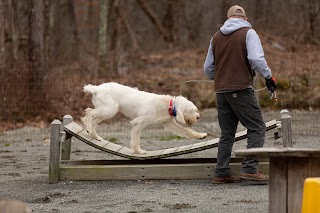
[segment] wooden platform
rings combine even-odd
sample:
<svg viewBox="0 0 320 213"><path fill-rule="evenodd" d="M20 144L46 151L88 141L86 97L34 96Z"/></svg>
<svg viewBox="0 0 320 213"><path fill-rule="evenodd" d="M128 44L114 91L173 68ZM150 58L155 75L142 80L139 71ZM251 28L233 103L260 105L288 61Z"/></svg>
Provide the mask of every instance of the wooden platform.
<svg viewBox="0 0 320 213"><path fill-rule="evenodd" d="M281 213L285 212L292 213L300 213L302 203L303 187L305 179L311 177L320 177L320 149L298 148L251 148L253 149L237 150L235 152L236 157L245 157L254 155L258 157L269 157L270 166L269 171L269 212L276 213Z"/></svg>
<svg viewBox="0 0 320 213"><path fill-rule="evenodd" d="M149 159L154 159L163 158L182 155L184 154L191 153L213 148L218 146L219 138L183 146L164 149L158 150L148 151L147 154L142 155L133 153L133 150L124 146L119 145L105 140L101 141L92 138L87 132L84 128L74 122L72 122L64 126L64 130L71 135L77 138L81 141L100 150L119 156L130 159L144 160ZM235 141L238 141L247 138L247 130L245 130L240 132L236 133ZM277 127L277 120L272 120L266 123L266 127L267 131L273 129Z"/></svg>

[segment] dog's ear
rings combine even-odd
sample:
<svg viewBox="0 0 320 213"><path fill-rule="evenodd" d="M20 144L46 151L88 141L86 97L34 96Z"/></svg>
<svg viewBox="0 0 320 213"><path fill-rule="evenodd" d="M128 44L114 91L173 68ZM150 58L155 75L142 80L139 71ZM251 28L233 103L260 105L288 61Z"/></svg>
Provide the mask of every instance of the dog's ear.
<svg viewBox="0 0 320 213"><path fill-rule="evenodd" d="M181 107L177 109L177 112L176 117L177 121L183 124L186 124L185 118L184 117L183 110Z"/></svg>
<svg viewBox="0 0 320 213"><path fill-rule="evenodd" d="M185 103L187 100L186 98L182 96L177 96L175 100L176 100L176 112L177 112L176 116L176 120L182 124L186 124L186 122L184 116L184 109L185 111L184 107Z"/></svg>

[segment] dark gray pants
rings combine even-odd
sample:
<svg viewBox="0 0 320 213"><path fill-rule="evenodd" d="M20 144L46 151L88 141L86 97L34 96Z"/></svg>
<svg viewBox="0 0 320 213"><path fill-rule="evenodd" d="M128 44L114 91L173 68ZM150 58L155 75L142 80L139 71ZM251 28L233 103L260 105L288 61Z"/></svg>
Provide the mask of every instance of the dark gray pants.
<svg viewBox="0 0 320 213"><path fill-rule="evenodd" d="M247 134L247 148L255 148L264 146L266 128L263 119L261 109L252 89L246 89L233 92L219 93L216 94L217 107L219 124L221 129L221 137L218 144L217 165L215 169L215 176L222 177L229 176L231 173L229 164L233 145L239 120L242 125L248 129ZM253 156L244 159L242 163L242 172L247 173L256 173L259 160Z"/></svg>

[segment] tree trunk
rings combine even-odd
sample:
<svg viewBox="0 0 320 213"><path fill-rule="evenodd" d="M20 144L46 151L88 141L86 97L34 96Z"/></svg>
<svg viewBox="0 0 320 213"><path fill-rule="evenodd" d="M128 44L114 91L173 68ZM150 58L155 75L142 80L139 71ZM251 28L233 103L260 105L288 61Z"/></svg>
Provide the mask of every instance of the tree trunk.
<svg viewBox="0 0 320 213"><path fill-rule="evenodd" d="M123 24L120 17L121 16L117 16L116 21L116 30L115 43L115 47L113 57L113 70L117 71L116 72L116 74L121 74L121 66L120 66L124 43L123 45L123 40L124 35L123 31Z"/></svg>
<svg viewBox="0 0 320 213"><path fill-rule="evenodd" d="M183 0L168 0L167 9L165 17L163 18L163 22L165 27L170 34L173 40L172 45L180 46L184 43L188 43L189 48L191 44L187 41L190 34L190 28L188 28L187 18L185 12L186 2Z"/></svg>
<svg viewBox="0 0 320 213"><path fill-rule="evenodd" d="M319 0L309 0L308 4L309 16L309 24L310 28L309 35L308 35L315 43L319 45L319 41L317 41L316 36L316 27L318 23L317 24L317 19L320 13L320 5L318 1Z"/></svg>
<svg viewBox="0 0 320 213"><path fill-rule="evenodd" d="M49 61L50 47L50 41L52 38L52 36L50 28L51 27L50 24L52 9L52 1L54 0L44 0L44 39L44 50L43 54L44 60L44 66L47 72L50 66L51 68L50 59Z"/></svg>
<svg viewBox="0 0 320 213"><path fill-rule="evenodd" d="M255 21L256 25L261 26L265 26L267 18L269 17L267 13L266 15L266 10L268 2L265 2L265 0L257 2L255 2L253 4L253 17Z"/></svg>
<svg viewBox="0 0 320 213"><path fill-rule="evenodd" d="M138 41L135 33L133 28L131 26L128 20L127 19L127 14L126 9L125 7L121 7L121 9L118 5L118 0L117 0L115 5L114 10L115 10L117 15L120 19L123 24L128 32L129 36L130 36L131 42L132 45L134 50L140 52L138 53L142 54L142 51L138 43ZM130 4L130 2L127 3Z"/></svg>
<svg viewBox="0 0 320 213"><path fill-rule="evenodd" d="M5 38L4 17L4 9L3 5L2 0L0 0L0 33L0 72L3 73L3 69L4 69L6 65L5 60Z"/></svg>
<svg viewBox="0 0 320 213"><path fill-rule="evenodd" d="M17 10L16 3L14 0L9 0L8 3L10 13L11 11L10 17L11 15L11 23L10 21L12 33L11 35L12 43L12 52L13 60L15 60L15 62L18 58L18 46L19 46L18 42L18 38L19 34L17 26L18 28L19 24L18 26L17 14Z"/></svg>
<svg viewBox="0 0 320 213"><path fill-rule="evenodd" d="M230 1L228 0L224 0L222 1L222 5L221 10L222 8L220 19L220 23L223 24L227 18L227 12L232 5Z"/></svg>
<svg viewBox="0 0 320 213"><path fill-rule="evenodd" d="M98 47L99 69L98 67L99 71L98 72L100 77L106 70L106 67L108 59L108 54L107 50L108 46L108 20L110 9L112 4L112 0L100 0L99 3L100 14L99 17L99 43Z"/></svg>
<svg viewBox="0 0 320 213"><path fill-rule="evenodd" d="M53 15L52 34L54 35L52 38L51 52L52 60L58 63L65 64L69 64L74 62L79 59L78 35L75 16L73 1L67 0L56 0L52 2L53 4Z"/></svg>
<svg viewBox="0 0 320 213"><path fill-rule="evenodd" d="M30 107L29 111L31 115L37 115L38 111L33 109L37 108L40 109L44 109L45 103L44 95L45 93L43 89L43 80L45 71L44 48L44 37L45 29L44 12L45 6L44 1L34 0L29 0L30 6L29 21L30 25L29 38L29 63L30 61L29 70L30 74L29 85L30 85L29 90L29 95L30 103L28 106Z"/></svg>
<svg viewBox="0 0 320 213"><path fill-rule="evenodd" d="M275 27L274 20L270 18L266 18L265 25L265 30L267 31L271 31L272 33L273 27L274 25ZM268 14L268 17L273 17L273 13L274 9L273 7L273 3L272 2L274 1L269 1L267 5L266 6L265 11L266 9L266 14Z"/></svg>
<svg viewBox="0 0 320 213"><path fill-rule="evenodd" d="M97 20L94 15L95 15L96 11L94 9L94 0L89 0L88 3L88 9L85 21L87 27L85 27L90 29L86 29L84 38L90 43L86 44L86 49L90 49L90 53L93 49L94 52L97 48L97 45L96 40L99 36L99 34L97 32L95 27L93 26L96 26ZM99 18L100 20L100 15L102 14L99 14ZM98 2L101 3L101 0ZM111 0L107 0L105 1L109 1ZM89 46L90 44L90 48Z"/></svg>

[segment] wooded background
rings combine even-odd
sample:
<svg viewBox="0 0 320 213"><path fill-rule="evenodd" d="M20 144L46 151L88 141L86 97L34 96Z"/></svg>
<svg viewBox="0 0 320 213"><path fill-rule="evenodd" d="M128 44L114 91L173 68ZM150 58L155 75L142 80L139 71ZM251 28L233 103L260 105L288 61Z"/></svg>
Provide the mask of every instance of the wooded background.
<svg viewBox="0 0 320 213"><path fill-rule="evenodd" d="M249 21L260 36L265 50L267 60L274 74L279 79L279 95L296 94L278 103L278 107L305 108L315 108L320 106L320 97L313 93L319 91L319 71L318 64L320 49L320 0L286 0L249 0L241 1L219 0L59 0L0 0L0 120L7 125L11 121L16 123L28 120L49 121L56 117L71 114L75 117L80 116L88 105L90 99L82 94L82 86L86 83L100 83L108 81L117 81L132 86L139 86L139 89L159 93L168 93L178 96L180 87L184 81L192 79L205 79L202 69L210 38L226 19L226 12L231 5L238 4L245 8ZM214 106L213 90L207 91L213 85L202 83L189 85L190 89L182 92L201 108ZM262 106L271 104L262 102ZM301 94L308 95L301 98ZM262 99L268 95L262 95Z"/></svg>

